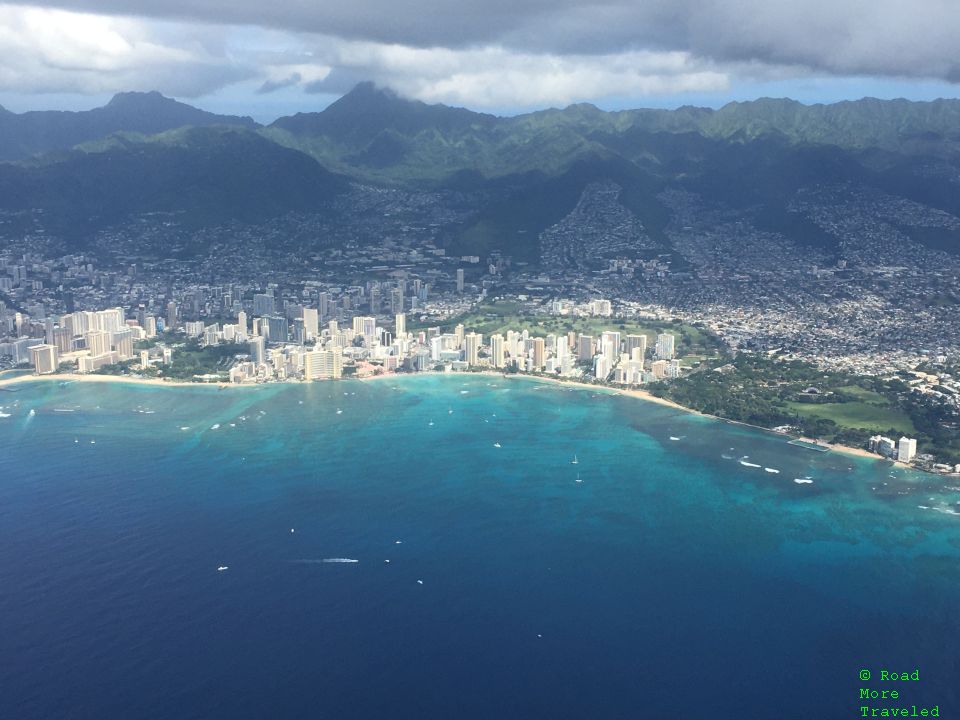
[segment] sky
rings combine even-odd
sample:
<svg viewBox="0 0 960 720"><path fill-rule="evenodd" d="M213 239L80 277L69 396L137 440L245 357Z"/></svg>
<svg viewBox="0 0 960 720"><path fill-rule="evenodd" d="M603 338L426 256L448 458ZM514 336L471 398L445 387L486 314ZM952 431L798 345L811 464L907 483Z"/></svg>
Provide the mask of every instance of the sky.
<svg viewBox="0 0 960 720"><path fill-rule="evenodd" d="M464 0L54 0L42 3L0 3L0 105L15 112L37 109L86 109L104 104L115 92L155 90L210 111L251 116L263 123L299 111L318 111L365 79L409 97L504 115L586 101L607 109L693 105L717 107L731 101L786 96L808 103L872 97L924 100L960 96L960 53L954 52L960 27L959 0Z"/></svg>

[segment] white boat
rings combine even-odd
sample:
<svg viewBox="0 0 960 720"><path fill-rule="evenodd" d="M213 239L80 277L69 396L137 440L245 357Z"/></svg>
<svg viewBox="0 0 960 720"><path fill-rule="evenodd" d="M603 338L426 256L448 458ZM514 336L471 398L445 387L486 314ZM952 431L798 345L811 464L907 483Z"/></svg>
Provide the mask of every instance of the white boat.
<svg viewBox="0 0 960 720"><path fill-rule="evenodd" d="M494 447L496 448L500 448L501 446L501 444L497 442L498 443L494 443Z"/></svg>
<svg viewBox="0 0 960 720"><path fill-rule="evenodd" d="M229 566L220 566L217 568L218 572L222 572L228 570L229 568Z"/></svg>
<svg viewBox="0 0 960 720"><path fill-rule="evenodd" d="M7 418L12 417L12 415L8 413L0 412L0 418Z"/></svg>
<svg viewBox="0 0 960 720"><path fill-rule="evenodd" d="M211 430L216 430L220 428L220 424L218 423L217 423L212 426L211 425Z"/></svg>
<svg viewBox="0 0 960 720"><path fill-rule="evenodd" d="M578 464L578 460L576 455L575 453L573 460L572 458L571 464Z"/></svg>
<svg viewBox="0 0 960 720"><path fill-rule="evenodd" d="M575 482L580 483L582 482L579 472L578 471L577 476Z"/></svg>

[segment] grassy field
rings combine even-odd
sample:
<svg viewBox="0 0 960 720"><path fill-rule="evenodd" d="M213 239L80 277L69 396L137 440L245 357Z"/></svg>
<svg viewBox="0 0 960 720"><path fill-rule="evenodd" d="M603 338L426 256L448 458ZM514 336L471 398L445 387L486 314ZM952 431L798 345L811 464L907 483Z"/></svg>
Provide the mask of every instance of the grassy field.
<svg viewBox="0 0 960 720"><path fill-rule="evenodd" d="M874 391L854 386L847 386L836 389L860 399L856 401L841 403L812 403L790 402L786 403L790 410L804 417L829 419L844 427L865 429L874 432L886 432L892 428L911 436L916 435L916 429L908 416L886 398Z"/></svg>

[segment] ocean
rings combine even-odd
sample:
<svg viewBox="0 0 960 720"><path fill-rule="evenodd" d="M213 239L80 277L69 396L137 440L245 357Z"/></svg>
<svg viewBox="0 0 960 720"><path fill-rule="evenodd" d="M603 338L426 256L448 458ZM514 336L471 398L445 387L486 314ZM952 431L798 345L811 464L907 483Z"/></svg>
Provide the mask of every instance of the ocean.
<svg viewBox="0 0 960 720"><path fill-rule="evenodd" d="M406 719L585 718L856 718L862 705L937 707L945 718L960 712L960 482L907 471L889 463L789 446L784 438L623 396L523 379L455 375L228 389L37 381L0 397L0 480L0 718L246 719L255 718ZM860 700L861 688L899 689L902 703ZM918 681L879 681L882 670L920 672Z"/></svg>

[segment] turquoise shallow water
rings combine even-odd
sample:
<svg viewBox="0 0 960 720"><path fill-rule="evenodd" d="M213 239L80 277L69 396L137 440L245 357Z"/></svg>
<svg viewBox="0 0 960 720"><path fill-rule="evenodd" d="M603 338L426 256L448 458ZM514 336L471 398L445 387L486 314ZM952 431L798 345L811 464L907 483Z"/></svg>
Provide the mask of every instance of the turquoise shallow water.
<svg viewBox="0 0 960 720"><path fill-rule="evenodd" d="M895 470L885 463L791 447L781 438L620 396L517 379L433 376L229 390L44 382L0 395L0 482L0 664L4 669L0 717L290 718L829 718L858 717L859 669L920 668L923 679L904 690L904 699L960 714L957 604L960 592L960 492L936 478Z"/></svg>

